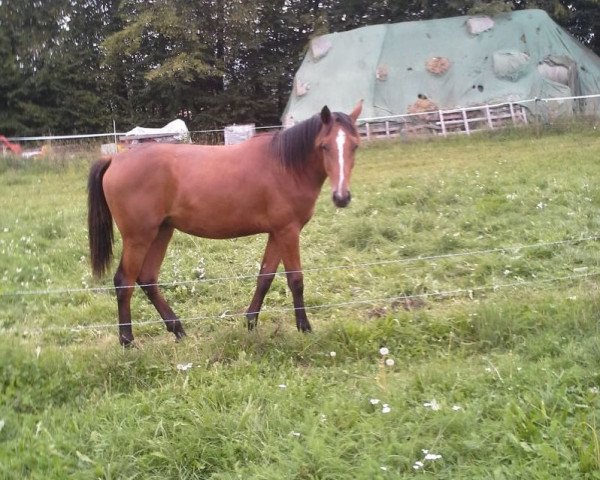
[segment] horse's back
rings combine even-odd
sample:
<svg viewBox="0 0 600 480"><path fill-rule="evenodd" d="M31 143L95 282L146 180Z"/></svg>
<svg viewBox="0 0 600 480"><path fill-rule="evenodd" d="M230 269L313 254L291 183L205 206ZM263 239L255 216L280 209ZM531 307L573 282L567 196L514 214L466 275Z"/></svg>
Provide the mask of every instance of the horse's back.
<svg viewBox="0 0 600 480"><path fill-rule="evenodd" d="M179 144L148 144L120 153L113 157L111 166L106 175L104 185L107 190L112 189L131 192L142 189L153 189L160 186L174 188L173 182L185 184L192 177L198 180L222 177L229 169L238 171L253 167L248 164L248 154L244 158L232 147Z"/></svg>

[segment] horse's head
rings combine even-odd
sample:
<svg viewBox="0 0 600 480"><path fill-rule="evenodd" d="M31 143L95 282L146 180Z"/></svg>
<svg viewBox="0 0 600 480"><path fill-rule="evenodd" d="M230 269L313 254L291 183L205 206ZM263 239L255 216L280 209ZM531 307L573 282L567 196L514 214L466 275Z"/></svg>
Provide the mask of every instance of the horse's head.
<svg viewBox="0 0 600 480"><path fill-rule="evenodd" d="M351 194L348 188L352 169L355 161L354 156L360 142L360 138L355 126L356 121L362 110L362 99L349 115L341 113L332 113L327 106L323 107L320 115L323 126L316 140L316 144L322 153L323 165L331 183L333 203L338 207L345 207L350 203Z"/></svg>

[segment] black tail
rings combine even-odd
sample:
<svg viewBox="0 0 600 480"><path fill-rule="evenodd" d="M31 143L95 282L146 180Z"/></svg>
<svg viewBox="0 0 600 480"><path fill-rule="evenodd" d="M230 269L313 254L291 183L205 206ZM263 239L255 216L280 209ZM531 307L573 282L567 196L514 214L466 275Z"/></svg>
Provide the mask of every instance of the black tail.
<svg viewBox="0 0 600 480"><path fill-rule="evenodd" d="M111 162L111 159L102 159L95 162L91 167L88 179L88 233L92 270L95 277L101 277L107 270L112 259L112 248L114 237L112 216L107 204L102 185L102 180L105 173Z"/></svg>

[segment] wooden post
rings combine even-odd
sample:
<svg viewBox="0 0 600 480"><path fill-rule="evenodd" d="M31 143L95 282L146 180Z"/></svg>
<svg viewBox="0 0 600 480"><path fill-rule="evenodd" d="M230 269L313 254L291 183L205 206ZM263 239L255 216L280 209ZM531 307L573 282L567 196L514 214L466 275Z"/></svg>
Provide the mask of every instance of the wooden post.
<svg viewBox="0 0 600 480"><path fill-rule="evenodd" d="M439 110L439 116L442 135L445 136L447 135L443 112L442 110Z"/></svg>
<svg viewBox="0 0 600 480"><path fill-rule="evenodd" d="M488 125L490 129L494 129L493 121L492 120L489 106L486 105L485 109Z"/></svg>
<svg viewBox="0 0 600 480"><path fill-rule="evenodd" d="M512 121L514 127L515 124L516 126L516 121L514 109L513 102L509 103L509 107Z"/></svg>
<svg viewBox="0 0 600 480"><path fill-rule="evenodd" d="M466 112L465 108L461 109L463 120L465 131L468 134L470 134L470 131L468 119Z"/></svg>
<svg viewBox="0 0 600 480"><path fill-rule="evenodd" d="M366 135L368 141L370 138L370 125L367 121L366 125L365 123Z"/></svg>
<svg viewBox="0 0 600 480"><path fill-rule="evenodd" d="M385 128L386 138L390 138L390 132L389 125L389 121L385 121Z"/></svg>

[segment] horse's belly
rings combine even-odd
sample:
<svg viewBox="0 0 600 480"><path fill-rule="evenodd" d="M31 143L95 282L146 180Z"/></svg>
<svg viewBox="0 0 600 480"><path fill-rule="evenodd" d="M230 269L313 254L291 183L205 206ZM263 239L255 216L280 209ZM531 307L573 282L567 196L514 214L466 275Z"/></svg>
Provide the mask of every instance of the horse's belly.
<svg viewBox="0 0 600 480"><path fill-rule="evenodd" d="M227 239L263 233L267 233L267 229L240 226L230 227L205 225L192 225L188 224L180 225L173 223L174 227L183 232L192 235L205 238L214 239Z"/></svg>
<svg viewBox="0 0 600 480"><path fill-rule="evenodd" d="M216 204L209 208L195 208L187 209L181 214L175 213L168 218L171 225L181 231L193 235L206 238L221 239L231 238L269 232L269 223L265 214L255 210L248 210L244 208Z"/></svg>

